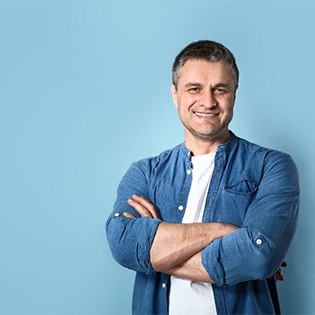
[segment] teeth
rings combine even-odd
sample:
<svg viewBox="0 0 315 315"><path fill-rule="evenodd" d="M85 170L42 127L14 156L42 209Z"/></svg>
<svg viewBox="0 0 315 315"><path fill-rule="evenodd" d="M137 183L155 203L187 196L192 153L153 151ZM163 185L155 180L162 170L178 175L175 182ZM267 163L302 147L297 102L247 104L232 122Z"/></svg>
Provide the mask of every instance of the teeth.
<svg viewBox="0 0 315 315"><path fill-rule="evenodd" d="M195 112L196 115L202 117L212 117L217 115L215 114L211 114L213 113L209 114L203 113Z"/></svg>

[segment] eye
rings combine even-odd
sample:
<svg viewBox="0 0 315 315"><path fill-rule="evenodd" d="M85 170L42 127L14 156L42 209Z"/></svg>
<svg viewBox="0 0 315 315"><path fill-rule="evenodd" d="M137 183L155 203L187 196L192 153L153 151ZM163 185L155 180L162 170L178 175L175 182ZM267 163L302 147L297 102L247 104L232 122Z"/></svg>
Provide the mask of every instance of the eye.
<svg viewBox="0 0 315 315"><path fill-rule="evenodd" d="M227 88L222 87L218 87L214 89L214 91L216 94L220 94L221 95L225 94L229 92Z"/></svg>
<svg viewBox="0 0 315 315"><path fill-rule="evenodd" d="M200 92L200 88L198 87L192 87L188 89L188 92L192 94L196 94Z"/></svg>

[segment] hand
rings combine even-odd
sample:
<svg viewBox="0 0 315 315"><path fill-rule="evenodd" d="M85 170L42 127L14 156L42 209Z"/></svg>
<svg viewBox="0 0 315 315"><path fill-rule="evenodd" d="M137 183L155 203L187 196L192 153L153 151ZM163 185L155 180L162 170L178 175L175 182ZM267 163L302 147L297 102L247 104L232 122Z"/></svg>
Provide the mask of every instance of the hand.
<svg viewBox="0 0 315 315"><path fill-rule="evenodd" d="M143 196L141 196L134 195L129 199L128 200L128 204L136 210L141 216L142 217L148 217L154 219L159 218L159 214L157 208L156 210L155 206L151 203L152 202ZM127 217L132 218L136 218L132 214L128 212L123 212L124 216Z"/></svg>
<svg viewBox="0 0 315 315"><path fill-rule="evenodd" d="M281 267L285 268L286 266L287 268L287 263L284 261L283 261L280 268L278 269L274 275L275 279L278 281L284 281L285 279L284 274L283 276Z"/></svg>

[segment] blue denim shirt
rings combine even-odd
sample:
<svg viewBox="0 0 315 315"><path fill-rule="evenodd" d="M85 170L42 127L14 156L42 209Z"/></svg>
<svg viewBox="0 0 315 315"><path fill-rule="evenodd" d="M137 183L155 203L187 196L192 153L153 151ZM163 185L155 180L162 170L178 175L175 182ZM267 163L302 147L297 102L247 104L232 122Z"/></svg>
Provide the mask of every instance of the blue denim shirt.
<svg viewBox="0 0 315 315"><path fill-rule="evenodd" d="M203 218L203 222L226 222L242 227L235 232L212 242L202 250L202 264L214 282L213 289L218 314L275 314L280 312L274 277L269 277L274 274L285 257L296 227L299 201L299 189L297 169L290 156L281 152L264 148L237 137L232 132L230 142L218 146L215 158L215 165L207 197ZM161 221L178 223L182 222L192 179L192 173L186 171L192 168L190 154L186 146L182 144L155 157L142 160L132 164L119 185L114 209L106 223L107 237L114 258L122 265L137 272L134 286L132 314L168 314L168 292L170 275L155 272L150 262L150 249L158 226ZM133 208L128 205L127 201L133 194L142 195L150 199L160 212L160 219L140 218ZM137 215L136 219L126 218L122 214L125 210Z"/></svg>

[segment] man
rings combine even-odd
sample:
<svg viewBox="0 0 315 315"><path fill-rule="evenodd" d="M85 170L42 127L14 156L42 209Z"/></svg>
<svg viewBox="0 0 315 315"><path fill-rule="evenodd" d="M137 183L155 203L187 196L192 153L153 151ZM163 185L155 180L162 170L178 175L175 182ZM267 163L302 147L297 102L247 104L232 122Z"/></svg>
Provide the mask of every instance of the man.
<svg viewBox="0 0 315 315"><path fill-rule="evenodd" d="M238 85L239 73L234 57L228 49L219 43L205 40L192 43L183 49L174 61L172 92L174 102L184 127L185 142L155 157L138 161L131 166L120 183L114 209L107 222L107 237L114 257L120 264L137 272L135 281L133 297L133 314L275 314L280 313L274 276L286 254L295 230L299 199L298 175L294 162L287 154L261 147L238 137L229 130Z"/></svg>

